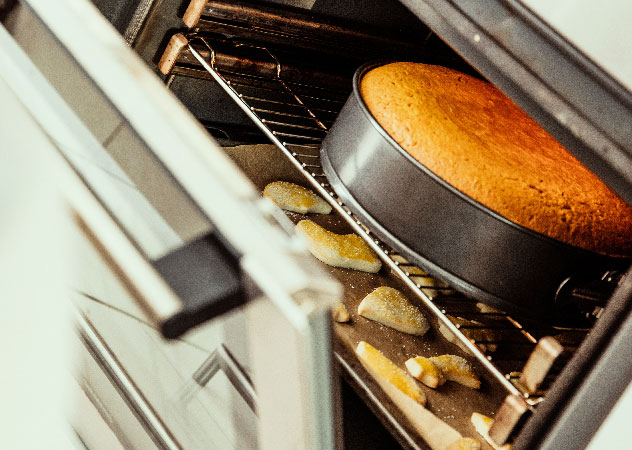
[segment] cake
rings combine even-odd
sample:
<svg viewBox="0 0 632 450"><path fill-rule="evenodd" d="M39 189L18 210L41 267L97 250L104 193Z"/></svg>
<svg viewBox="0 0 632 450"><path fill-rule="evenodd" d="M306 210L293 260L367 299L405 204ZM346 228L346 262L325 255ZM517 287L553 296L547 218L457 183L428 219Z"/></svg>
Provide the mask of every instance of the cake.
<svg viewBox="0 0 632 450"><path fill-rule="evenodd" d="M386 132L408 153L433 173L464 194L512 222L553 239L597 253L613 256L632 256L632 208L619 197L505 95L489 83L445 67L413 63L399 62L378 67L366 73L360 83L360 94L369 111Z"/></svg>

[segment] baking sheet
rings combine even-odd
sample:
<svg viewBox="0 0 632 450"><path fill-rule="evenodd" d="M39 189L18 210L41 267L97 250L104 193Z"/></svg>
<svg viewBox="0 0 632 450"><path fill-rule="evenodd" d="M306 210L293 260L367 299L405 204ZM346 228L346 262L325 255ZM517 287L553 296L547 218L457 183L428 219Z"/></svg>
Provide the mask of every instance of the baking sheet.
<svg viewBox="0 0 632 450"><path fill-rule="evenodd" d="M343 302L352 317L349 323L334 323L335 349L346 377L371 408L404 447L413 448L428 448L408 421L361 365L354 352L357 342L364 340L374 346L402 368L408 358L419 355L428 357L448 353L460 355L471 361L481 375L482 385L480 390L473 390L452 381L434 390L420 384L427 397L427 408L440 418L466 436L482 440L470 423L471 412L478 412L493 418L507 392L493 377L488 377L485 371L472 356L465 354L460 348L446 340L438 331L438 321L395 275L391 274L385 265L378 274L371 274L348 269L334 268L323 264L327 271L344 286ZM398 289L417 305L431 323L431 329L422 338L405 334L364 318L357 314L357 307L363 297L379 286L390 286ZM261 191L268 183L280 180L293 182L308 188L310 187L298 169L273 145L226 147L226 152ZM295 223L302 219L307 218L336 233L348 233L352 232L346 221L334 212L328 215L305 215L288 212L287 216ZM492 448L483 442L483 448Z"/></svg>

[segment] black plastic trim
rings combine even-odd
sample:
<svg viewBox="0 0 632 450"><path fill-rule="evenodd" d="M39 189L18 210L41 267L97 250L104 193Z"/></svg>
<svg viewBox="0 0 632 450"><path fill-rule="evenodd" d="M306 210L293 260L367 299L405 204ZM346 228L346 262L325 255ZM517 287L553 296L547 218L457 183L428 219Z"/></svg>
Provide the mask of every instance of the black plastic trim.
<svg viewBox="0 0 632 450"><path fill-rule="evenodd" d="M152 264L182 301L181 311L163 323L160 330L165 338L177 338L193 327L229 311L246 303L247 298L237 252L218 233L210 233L202 237L187 243L174 251L152 262Z"/></svg>

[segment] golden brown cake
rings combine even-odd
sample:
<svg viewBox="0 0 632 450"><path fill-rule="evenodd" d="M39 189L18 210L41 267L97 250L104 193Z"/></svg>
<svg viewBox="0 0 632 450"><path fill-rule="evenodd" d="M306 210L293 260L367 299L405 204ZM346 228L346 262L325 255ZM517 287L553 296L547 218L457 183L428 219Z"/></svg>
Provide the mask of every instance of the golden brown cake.
<svg viewBox="0 0 632 450"><path fill-rule="evenodd" d="M632 256L632 208L628 205L508 98L491 84L444 67L404 62L385 65L369 71L361 80L360 93L369 110L386 132L414 158L455 188L514 223L563 242L602 254L617 256Z"/></svg>

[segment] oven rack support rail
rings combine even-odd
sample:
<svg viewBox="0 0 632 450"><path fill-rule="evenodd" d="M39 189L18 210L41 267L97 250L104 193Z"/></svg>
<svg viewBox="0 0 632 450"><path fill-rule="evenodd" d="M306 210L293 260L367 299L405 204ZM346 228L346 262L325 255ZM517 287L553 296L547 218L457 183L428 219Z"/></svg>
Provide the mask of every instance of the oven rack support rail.
<svg viewBox="0 0 632 450"><path fill-rule="evenodd" d="M456 298L440 295L435 299L432 292L450 293L450 287L438 283L376 238L369 229L358 220L334 193L321 168L319 155L320 143L347 97L349 92L304 82L287 81L282 78L283 66L268 49L257 44L233 43L236 47L247 47L259 53L266 61L268 74L264 77L220 67L221 59L207 38L194 32L188 35L178 34L173 36L159 64L159 69L166 75L168 85L178 76L201 78L216 81L245 113L300 171L314 188L377 253L389 269L402 280L439 320L444 332L454 337L457 344L472 354L507 391L510 406L518 400L523 413L529 411L542 400L546 392L545 386L550 385L554 378L550 371L573 352L589 329L554 330L565 336L561 345L551 337L544 337L551 329L541 330L525 329L522 324L507 314L495 310L478 312L476 317L492 317L498 330L511 330L518 339L515 344L524 348L519 357L521 367L526 362L523 369L504 371L495 365L489 349L496 345L494 329L475 320L462 320L458 307L472 300L456 297L457 307L449 305ZM509 435L505 430L518 424L515 418L513 425L505 424L502 434ZM445 296L446 302L440 305Z"/></svg>

